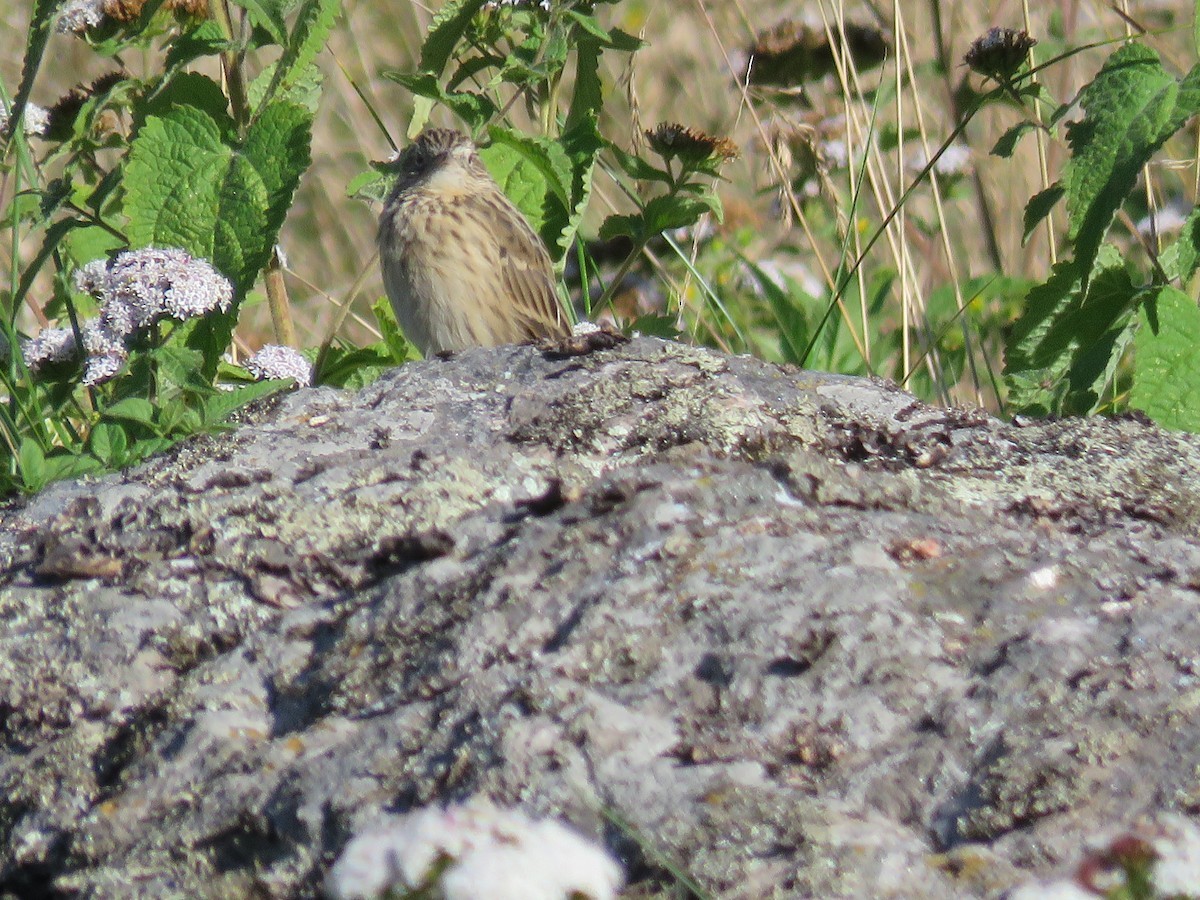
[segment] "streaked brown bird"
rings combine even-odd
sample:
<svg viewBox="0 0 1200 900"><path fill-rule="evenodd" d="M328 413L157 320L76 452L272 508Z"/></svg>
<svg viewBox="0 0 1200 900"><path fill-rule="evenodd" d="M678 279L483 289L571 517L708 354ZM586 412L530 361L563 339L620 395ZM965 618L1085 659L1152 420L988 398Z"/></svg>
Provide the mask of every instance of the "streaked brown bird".
<svg viewBox="0 0 1200 900"><path fill-rule="evenodd" d="M407 337L424 355L547 338L568 338L572 330L557 293L552 262L541 240L484 167L473 143L457 130L434 128L424 130L399 158L400 175L383 208L378 237L383 281L397 318Z"/></svg>

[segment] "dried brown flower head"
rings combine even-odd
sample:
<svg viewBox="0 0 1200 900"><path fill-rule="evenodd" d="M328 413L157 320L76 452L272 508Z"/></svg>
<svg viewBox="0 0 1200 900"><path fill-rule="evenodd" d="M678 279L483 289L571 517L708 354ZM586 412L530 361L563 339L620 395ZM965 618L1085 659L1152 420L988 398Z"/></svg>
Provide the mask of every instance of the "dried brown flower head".
<svg viewBox="0 0 1200 900"><path fill-rule="evenodd" d="M89 84L80 84L61 96L49 112L49 123L46 135L54 139L64 140L70 137L77 116L86 102L93 97L107 93L113 87L129 77L127 72L117 70L105 74L94 80Z"/></svg>
<svg viewBox="0 0 1200 900"><path fill-rule="evenodd" d="M677 123L661 123L653 129L646 130L645 135L651 148L666 160L678 158L685 164L695 165L708 161L724 161L739 157L738 147L728 138L718 138Z"/></svg>
<svg viewBox="0 0 1200 900"><path fill-rule="evenodd" d="M147 0L102 0L101 7L106 16L119 23L127 23L136 20L141 14ZM208 0L165 0L163 7L179 15L197 19L207 18L208 14Z"/></svg>
<svg viewBox="0 0 1200 900"><path fill-rule="evenodd" d="M835 70L835 55L824 29L815 29L797 20L786 20L759 34L753 46L748 49L750 82L756 86L795 87L820 79ZM835 33L835 39L857 69L862 70L881 64L889 52L889 45L882 31L876 27L847 23L843 30L844 36Z"/></svg>
<svg viewBox="0 0 1200 900"><path fill-rule="evenodd" d="M985 34L974 41L964 57L964 61L970 69L981 75L992 78L999 82L1008 82L1027 60L1029 51L1038 42L1025 31L999 27L993 27Z"/></svg>

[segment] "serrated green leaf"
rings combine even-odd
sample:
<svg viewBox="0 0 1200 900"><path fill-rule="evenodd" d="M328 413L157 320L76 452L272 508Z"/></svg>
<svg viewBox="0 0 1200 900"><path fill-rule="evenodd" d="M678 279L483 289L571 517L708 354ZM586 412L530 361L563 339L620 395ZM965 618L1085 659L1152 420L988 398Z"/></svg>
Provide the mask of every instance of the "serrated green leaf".
<svg viewBox="0 0 1200 900"><path fill-rule="evenodd" d="M1009 403L1015 410L1035 414L1086 414L1094 411L1123 350L1140 289L1133 284L1118 251L1111 247L1104 247L1085 291L1076 259L1057 264L1050 279L1027 293L1025 311L1013 326L1006 344L1004 375L1009 388Z"/></svg>
<svg viewBox="0 0 1200 900"><path fill-rule="evenodd" d="M561 256L558 240L569 221L571 162L564 149L556 142L524 136L510 130L497 127L491 130L493 143L479 152L489 171L506 194L524 215L549 249L555 252L556 259Z"/></svg>
<svg viewBox="0 0 1200 900"><path fill-rule="evenodd" d="M159 376L166 385L207 393L214 390L201 374L204 361L203 354L194 349L168 344L151 350L152 358L157 367Z"/></svg>
<svg viewBox="0 0 1200 900"><path fill-rule="evenodd" d="M45 456L37 442L31 438L27 437L21 439L18 450L17 461L19 468L19 476L25 490L35 492L41 489L48 481Z"/></svg>
<svg viewBox="0 0 1200 900"><path fill-rule="evenodd" d="M602 83L599 73L601 52L600 41L594 37L582 36L576 45L575 83L565 126L567 131L580 121L589 119L596 120L603 105Z"/></svg>
<svg viewBox="0 0 1200 900"><path fill-rule="evenodd" d="M103 409L102 414L104 419L127 421L148 426L154 427L154 407L150 401L141 397L128 397Z"/></svg>
<svg viewBox="0 0 1200 900"><path fill-rule="evenodd" d="M1166 286L1159 289L1156 296L1143 305L1139 312L1139 327L1134 341L1136 365L1130 399L1131 406L1142 411L1166 428L1200 432L1200 310L1193 299L1173 287Z"/></svg>
<svg viewBox="0 0 1200 900"><path fill-rule="evenodd" d="M607 142L606 147L609 153L627 175L638 180L657 181L666 184L673 184L673 179L669 172L655 167L644 159L622 149L611 142Z"/></svg>
<svg viewBox="0 0 1200 900"><path fill-rule="evenodd" d="M217 82L200 73L188 72L178 74L138 102L133 109L134 133L139 132L148 116L165 117L173 109L179 107L195 108L208 116L216 124L222 137L232 140L234 129L232 120L228 113L228 100Z"/></svg>
<svg viewBox="0 0 1200 900"><path fill-rule="evenodd" d="M589 113L578 117L568 117L568 123L561 136L559 142L569 157L571 166L570 201L568 218L556 241L562 261L565 261L566 254L574 241L591 197L594 171L598 156L604 146L604 142L598 130L595 115Z"/></svg>
<svg viewBox="0 0 1200 900"><path fill-rule="evenodd" d="M401 84L418 96L439 102L450 108L454 113L468 125L469 130L473 133L494 117L497 111L495 104L487 96L470 92L449 91L443 88L434 75L425 72L407 73L392 70L383 72L385 77Z"/></svg>
<svg viewBox="0 0 1200 900"><path fill-rule="evenodd" d="M261 100L255 108L254 118L259 117L268 106L280 99L300 103L309 92L304 82L313 78L310 67L317 54L323 49L341 8L340 0L303 0L293 28L286 40L283 53L275 64Z"/></svg>
<svg viewBox="0 0 1200 900"><path fill-rule="evenodd" d="M1064 195L1065 191L1061 184L1055 183L1048 188L1035 194L1028 202L1025 208L1023 216L1023 225L1022 246L1026 243L1033 232L1044 219L1050 214L1054 207Z"/></svg>
<svg viewBox="0 0 1200 900"><path fill-rule="evenodd" d="M225 38L216 22L212 20L206 20L170 42L165 63L165 70L170 73L202 57L215 55L229 48L230 44Z"/></svg>
<svg viewBox="0 0 1200 900"><path fill-rule="evenodd" d="M150 116L133 142L125 177L125 211L129 218L127 233L133 246L179 247L208 260L234 281L240 298L267 260L303 170L308 166L311 114L293 103L272 103L251 126L241 147L226 142L228 119L218 120L198 108L173 106L162 116Z"/></svg>
<svg viewBox="0 0 1200 900"><path fill-rule="evenodd" d="M268 32L275 43L282 45L287 41L285 15L290 4L287 0L233 0L234 4L244 9L249 13L251 21Z"/></svg>
<svg viewBox="0 0 1200 900"><path fill-rule="evenodd" d="M398 365L408 361L418 359L420 355L415 348L405 337L396 319L390 300L385 296L377 299L371 308L383 339L382 344L391 356L393 363Z"/></svg>
<svg viewBox="0 0 1200 900"><path fill-rule="evenodd" d="M1140 170L1158 148L1195 112L1200 95L1196 70L1189 74L1183 86L1164 70L1156 52L1140 44L1130 43L1113 52L1093 81L1080 92L1080 103L1085 112L1083 120L1070 126L1067 133L1073 156L1064 169L1063 179L1069 212L1069 233L1083 268L1087 269L1114 215L1135 184Z"/></svg>
<svg viewBox="0 0 1200 900"><path fill-rule="evenodd" d="M643 233L643 221L640 215L614 214L607 217L601 224L598 233L601 240L609 241L622 237L628 237L636 243L641 241Z"/></svg>
<svg viewBox="0 0 1200 900"><path fill-rule="evenodd" d="M214 259L216 223L219 211L219 192L222 179L230 164L232 150L223 143L224 126L233 124L229 120L218 121L201 109L188 106L170 108L163 116L149 116L132 143L125 175L125 211L130 220L126 232L133 246L178 247L203 258Z"/></svg>
<svg viewBox="0 0 1200 900"><path fill-rule="evenodd" d="M276 87L274 100L297 104L315 116L318 108L323 86L323 74L315 64L310 64L302 68L297 68L285 84ZM275 83L277 64L271 63L251 82L247 90L247 99L250 106L257 109L263 106L268 92Z"/></svg>
<svg viewBox="0 0 1200 900"><path fill-rule="evenodd" d="M1035 122L1023 121L1007 130L996 142L991 151L991 155L1003 158L1011 157L1021 137L1028 132L1036 128Z"/></svg>
<svg viewBox="0 0 1200 900"><path fill-rule="evenodd" d="M354 177L347 183L346 196L350 198L362 200L372 203L380 203L385 200L395 180L395 176L373 170L368 170Z"/></svg>
<svg viewBox="0 0 1200 900"><path fill-rule="evenodd" d="M1176 240L1165 249L1160 259L1169 276L1185 283L1191 279L1200 264L1200 208L1193 207L1186 220Z"/></svg>
<svg viewBox="0 0 1200 900"><path fill-rule="evenodd" d="M395 366L391 352L381 341L363 348L346 349L339 347L331 347L326 357L325 363L320 374L320 384L325 385L353 389L358 389L378 379L381 375Z"/></svg>
<svg viewBox="0 0 1200 900"><path fill-rule="evenodd" d="M717 208L715 195L709 194L705 196L662 196L654 198L646 204L642 214L645 222L645 233L656 234L694 224L703 215Z"/></svg>
<svg viewBox="0 0 1200 900"><path fill-rule="evenodd" d="M422 72L432 74L435 78L441 75L472 20L488 0L451 0L442 6L432 20L423 45L419 67Z"/></svg>
<svg viewBox="0 0 1200 900"><path fill-rule="evenodd" d="M231 413L260 398L290 387L294 384L293 379L274 379L254 382L229 391L224 390L216 392L204 400L203 409L203 420L206 427L223 423Z"/></svg>
<svg viewBox="0 0 1200 900"><path fill-rule="evenodd" d="M128 445L127 438L123 428L119 424L106 422L101 422L93 426L87 442L88 450L99 460L107 466L118 465L124 458Z"/></svg>

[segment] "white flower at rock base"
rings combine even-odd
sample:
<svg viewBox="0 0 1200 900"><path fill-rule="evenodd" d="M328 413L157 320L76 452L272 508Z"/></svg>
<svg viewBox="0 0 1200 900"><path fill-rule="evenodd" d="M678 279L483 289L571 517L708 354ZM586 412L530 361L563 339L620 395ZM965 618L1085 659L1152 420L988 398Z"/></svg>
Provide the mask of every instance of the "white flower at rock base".
<svg viewBox="0 0 1200 900"><path fill-rule="evenodd" d="M326 882L326 893L337 900L367 900L395 896L433 885L433 897L456 900L611 900L616 897L624 878L617 862L603 849L557 821L532 819L520 810L498 808L486 799L476 798L464 804L441 808L429 807L396 817L352 839L336 862Z"/></svg>
<svg viewBox="0 0 1200 900"><path fill-rule="evenodd" d="M244 368L259 380L290 378L294 379L297 386L307 386L311 384L312 374L312 366L305 357L293 348L279 345L265 345L244 363Z"/></svg>

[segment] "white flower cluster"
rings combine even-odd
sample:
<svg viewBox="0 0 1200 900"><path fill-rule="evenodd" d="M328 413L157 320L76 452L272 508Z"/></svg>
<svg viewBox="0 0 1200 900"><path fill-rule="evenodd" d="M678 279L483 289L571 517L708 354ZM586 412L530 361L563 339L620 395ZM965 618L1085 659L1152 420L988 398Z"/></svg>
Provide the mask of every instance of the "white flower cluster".
<svg viewBox="0 0 1200 900"><path fill-rule="evenodd" d="M80 34L101 24L105 18L104 5L104 0L68 0L60 13L56 26L57 32L68 34Z"/></svg>
<svg viewBox="0 0 1200 900"><path fill-rule="evenodd" d="M233 285L205 260L194 258L183 250L146 248L120 253L113 261L95 260L75 272L74 283L77 290L94 295L100 302L100 316L83 324L81 329L83 349L87 356L83 380L85 385L96 385L111 379L119 372L128 355L126 342L139 331L167 316L182 320L202 315L214 310L227 311L233 299ZM27 366L34 372L47 363L69 358L77 353L74 336L68 329L47 329L34 340L25 342L22 349Z"/></svg>
<svg viewBox="0 0 1200 900"><path fill-rule="evenodd" d="M22 356L27 367L33 372L39 371L43 366L67 360L75 356L77 350L74 332L71 328L47 328L42 330L36 338L22 341Z"/></svg>
<svg viewBox="0 0 1200 900"><path fill-rule="evenodd" d="M298 386L310 386L312 378L312 366L305 357L293 348L279 345L265 345L246 361L243 366L258 380L292 378Z"/></svg>
<svg viewBox="0 0 1200 900"><path fill-rule="evenodd" d="M556 821L532 819L519 810L497 808L488 800L476 797L469 802L444 809L429 807L398 817L352 839L333 867L326 882L326 892L336 900L367 900L422 890L421 895L446 900L606 900L616 897L623 880L621 869L608 853Z"/></svg>
<svg viewBox="0 0 1200 900"><path fill-rule="evenodd" d="M50 125L50 110L32 103L27 103L24 110L24 132L27 136L44 137ZM0 103L0 138L8 137L10 128L10 119L9 110L1 100Z"/></svg>

